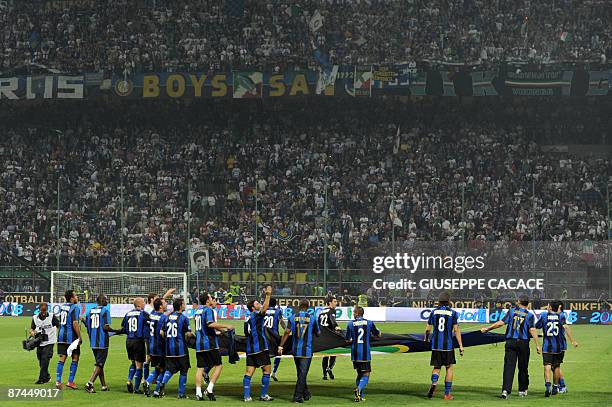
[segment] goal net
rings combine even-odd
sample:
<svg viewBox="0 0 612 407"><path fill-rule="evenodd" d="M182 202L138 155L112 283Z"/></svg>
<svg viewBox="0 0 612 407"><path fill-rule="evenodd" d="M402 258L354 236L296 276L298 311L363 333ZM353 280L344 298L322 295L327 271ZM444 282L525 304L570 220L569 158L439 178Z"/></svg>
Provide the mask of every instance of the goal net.
<svg viewBox="0 0 612 407"><path fill-rule="evenodd" d="M88 271L51 271L51 288L52 302L61 303L65 301L64 296L66 291L72 289L78 294L80 302L95 302L97 295L104 294L108 297L110 303L131 303L134 297L145 297L150 293L156 293L162 296L169 288L175 288L174 295L182 296L187 304L189 302L187 280L187 274L179 272L162 273L158 272L110 272Z"/></svg>

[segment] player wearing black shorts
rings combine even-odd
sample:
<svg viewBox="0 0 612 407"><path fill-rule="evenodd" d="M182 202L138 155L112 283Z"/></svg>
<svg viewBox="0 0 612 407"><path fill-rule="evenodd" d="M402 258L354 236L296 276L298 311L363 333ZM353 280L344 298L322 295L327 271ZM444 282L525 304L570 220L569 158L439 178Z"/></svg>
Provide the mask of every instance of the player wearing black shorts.
<svg viewBox="0 0 612 407"><path fill-rule="evenodd" d="M442 292L439 297L439 306L431 311L426 327L425 335L426 340L431 342L432 353L431 354L430 365L433 366L431 380L431 385L427 397L432 398L438 383L439 376L442 366L446 367L445 378L445 391L444 400L453 400L451 392L453 375L453 367L456 363L453 340L453 333L455 334L459 347L460 354L462 357L464 352L461 335L458 323L458 313L450 308L450 295L446 292Z"/></svg>
<svg viewBox="0 0 612 407"><path fill-rule="evenodd" d="M260 401L270 401L274 399L269 396L267 392L270 381L271 367L271 362L269 354L269 348L265 333L264 318L269 306L270 299L273 287L269 286L266 289L264 303L262 304L257 301L252 300L247 303L247 308L250 313L244 324L244 331L247 341L246 351L247 355L246 364L246 371L243 380L244 400L248 402L252 401L251 394L251 379L256 369L261 367L262 371L262 385Z"/></svg>
<svg viewBox="0 0 612 407"><path fill-rule="evenodd" d="M165 346L164 339L161 334L161 325L165 316L166 302L163 298L156 298L153 302L153 310L149 312L148 319L148 333L146 343L148 343L147 347L149 364L152 369L143 384L144 393L148 398L150 395L150 390L151 386L154 382L161 383L166 366L165 359Z"/></svg>
<svg viewBox="0 0 612 407"><path fill-rule="evenodd" d="M226 331L235 329L231 326L217 322L216 314L217 302L209 293L205 292L199 295L199 300L201 307L196 312L194 318L196 338L196 350L197 368L195 380L196 384L196 400L203 400L201 384L204 371L207 367L211 372L209 382L204 394L212 401L216 400L214 392L214 387L223 369L217 336L217 331Z"/></svg>
<svg viewBox="0 0 612 407"><path fill-rule="evenodd" d="M353 362L353 366L357 373L356 384L354 391L354 401L357 402L365 401L364 393L369 380L369 376L371 372L371 354L370 341L371 337L376 337L380 336L380 332L372 321L364 319L364 309L357 305L354 310L355 319L347 324L346 339L351 346L351 357Z"/></svg>
<svg viewBox="0 0 612 407"><path fill-rule="evenodd" d="M329 296L326 300L327 308L321 312L318 318L318 322L321 329L327 328L336 332L340 330L336 320L336 307L338 302L335 296ZM327 380L328 376L330 380L334 380L333 368L334 368L336 361L336 356L324 356L322 360L323 380Z"/></svg>
<svg viewBox="0 0 612 407"><path fill-rule="evenodd" d="M109 391L105 381L104 366L108 355L109 339L109 332L116 332L110 325L111 321L110 312L107 306L108 302L105 295L101 294L97 298L97 306L87 312L84 319L90 341L90 345L94 354L95 362L94 371L84 389L89 393L95 393L94 385L96 378L100 379L101 387L101 391Z"/></svg>
<svg viewBox="0 0 612 407"><path fill-rule="evenodd" d="M143 376L143 365L146 359L145 336L149 333L148 329L148 315L144 310L145 303L143 298L138 297L134 299L134 309L126 313L122 322L122 333L127 334L126 343L126 349L128 358L131 362L128 375L127 386L128 393L141 393L140 386Z"/></svg>
<svg viewBox="0 0 612 407"><path fill-rule="evenodd" d="M536 329L542 329L543 335L543 340L542 351L544 368L545 384L545 397L549 397L558 393L566 393L567 391L564 378L561 371L561 366L567 346L565 335L566 330L574 347L579 346L573 338L571 330L567 324L566 317L562 310L562 302L558 301L549 302L547 311L541 313L539 319L535 325ZM550 378L554 379L554 384L551 389L552 382Z"/></svg>
<svg viewBox="0 0 612 407"><path fill-rule="evenodd" d="M66 387L73 389L78 389L74 381L76 374L80 353L80 345L82 341L79 322L80 320L80 308L78 305L78 298L74 290L68 290L65 294L66 303L61 306L59 316L60 324L58 332L58 340L57 347L59 358L56 373L56 386L59 390L63 388L62 379L64 364L68 355L68 349L73 342L78 340L78 344L71 354L72 359L68 381Z"/></svg>
<svg viewBox="0 0 612 407"><path fill-rule="evenodd" d="M164 339L165 344L166 366L162 381L158 381L158 385L153 395L155 397L163 397L165 394L165 387L174 374L179 372L178 398L187 398L185 393L186 389L187 375L190 365L189 357L187 347L187 340L193 335L190 327L188 318L182 313L185 311L185 304L182 298L178 298L173 301L173 312L168 315L164 315L160 322L161 328L161 334Z"/></svg>

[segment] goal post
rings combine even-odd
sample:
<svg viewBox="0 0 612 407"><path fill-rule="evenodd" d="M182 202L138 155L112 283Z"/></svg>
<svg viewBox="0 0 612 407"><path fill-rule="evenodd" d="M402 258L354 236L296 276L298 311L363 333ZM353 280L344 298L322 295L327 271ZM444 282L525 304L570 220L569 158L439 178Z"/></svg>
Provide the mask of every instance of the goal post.
<svg viewBox="0 0 612 407"><path fill-rule="evenodd" d="M117 272L95 271L51 271L50 289L51 293L51 302L65 303L64 295L67 290L75 290L81 302L94 302L98 294L105 294L111 303L118 303L130 302L133 297L142 297L146 298L149 293L156 293L162 296L169 288L176 288L174 295L179 295L183 297L186 303L190 303L188 292L187 273L183 272Z"/></svg>

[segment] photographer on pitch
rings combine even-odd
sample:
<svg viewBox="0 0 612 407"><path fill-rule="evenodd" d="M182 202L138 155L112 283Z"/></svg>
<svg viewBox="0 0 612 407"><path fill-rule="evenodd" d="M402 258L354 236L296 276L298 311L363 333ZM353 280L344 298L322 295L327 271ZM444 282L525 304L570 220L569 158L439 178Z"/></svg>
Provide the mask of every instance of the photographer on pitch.
<svg viewBox="0 0 612 407"><path fill-rule="evenodd" d="M38 360L39 360L40 371L38 381L34 382L37 384L44 384L49 382L51 377L48 370L49 363L53 355L53 351L54 345L57 341L57 334L56 327L59 327L59 321L57 317L48 311L48 304L43 302L39 307L39 313L33 316L31 324L30 335L33 337L39 336L41 341L36 350Z"/></svg>

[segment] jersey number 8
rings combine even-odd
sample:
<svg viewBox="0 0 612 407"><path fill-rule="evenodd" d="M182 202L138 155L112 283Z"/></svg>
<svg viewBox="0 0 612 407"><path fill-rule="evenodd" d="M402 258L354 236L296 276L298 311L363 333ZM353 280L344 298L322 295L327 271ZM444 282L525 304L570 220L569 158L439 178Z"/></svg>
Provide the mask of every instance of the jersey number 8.
<svg viewBox="0 0 612 407"><path fill-rule="evenodd" d="M444 318L440 318L438 321L438 331L440 332L444 332L445 328L445 323L446 319Z"/></svg>

